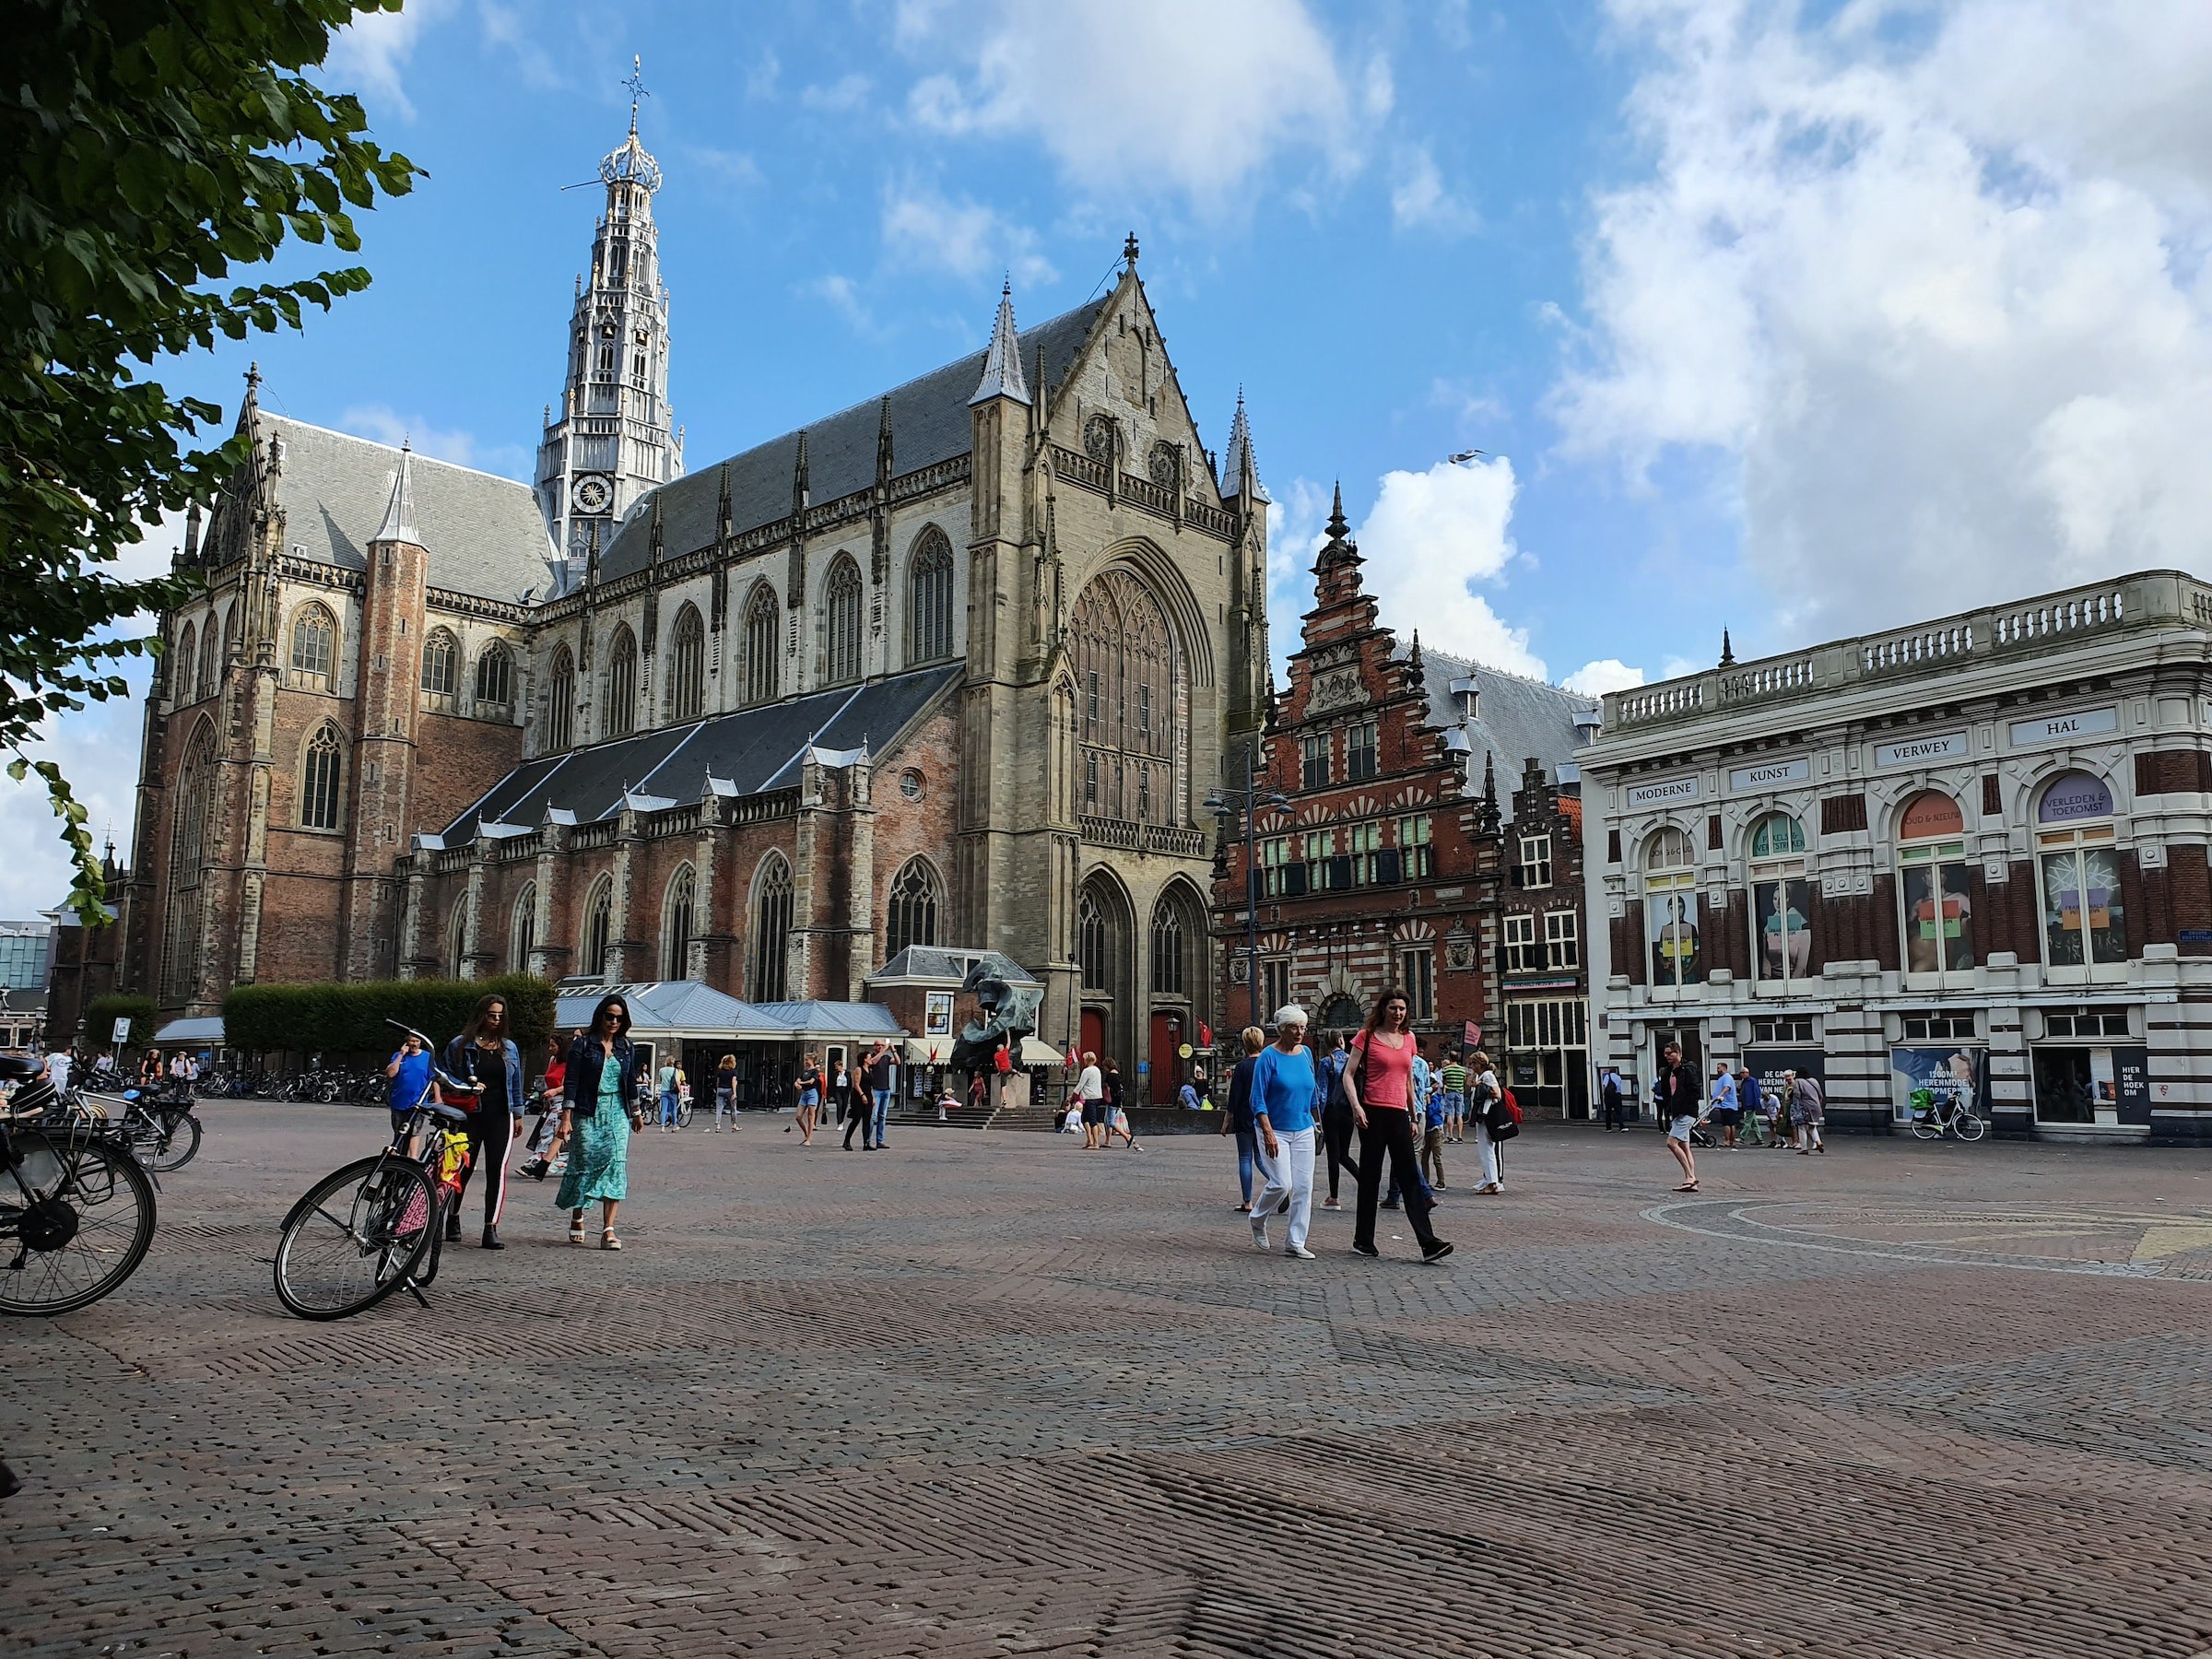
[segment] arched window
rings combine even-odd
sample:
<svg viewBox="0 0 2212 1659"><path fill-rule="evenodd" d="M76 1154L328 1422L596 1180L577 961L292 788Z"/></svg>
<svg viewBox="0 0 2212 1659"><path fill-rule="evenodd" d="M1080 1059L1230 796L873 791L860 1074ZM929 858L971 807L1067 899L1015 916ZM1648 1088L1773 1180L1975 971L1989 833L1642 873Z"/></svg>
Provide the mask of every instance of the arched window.
<svg viewBox="0 0 2212 1659"><path fill-rule="evenodd" d="M530 959L535 947L537 890L534 881L524 884L515 901L511 913L509 932L509 971L514 972L530 972Z"/></svg>
<svg viewBox="0 0 2212 1659"><path fill-rule="evenodd" d="M216 762L212 726L204 721L187 747L174 794L168 901L163 921L162 967L167 995L171 1002L185 1001L197 994L202 965L202 870L212 849Z"/></svg>
<svg viewBox="0 0 2212 1659"><path fill-rule="evenodd" d="M661 978L669 981L689 979L689 947L693 937L696 881L691 865L681 865L669 885L664 900L662 927Z"/></svg>
<svg viewBox="0 0 2212 1659"><path fill-rule="evenodd" d="M1188 945L1183 907L1174 895L1162 897L1153 913L1150 933L1151 962L1151 991L1156 994L1180 996L1188 994Z"/></svg>
<svg viewBox="0 0 2212 1659"><path fill-rule="evenodd" d="M1653 838L1644 856L1645 877L1646 933L1652 958L1652 977L1654 987L1673 987L1699 983L1701 978L1695 853L1688 838L1679 828L1665 827Z"/></svg>
<svg viewBox="0 0 2212 1659"><path fill-rule="evenodd" d="M1112 927L1104 908L1091 890L1084 890L1079 899L1077 917L1077 954L1083 988L1088 991L1108 991L1111 987L1112 951L1111 947Z"/></svg>
<svg viewBox="0 0 2212 1659"><path fill-rule="evenodd" d="M932 526L919 537L909 563L909 665L919 665L950 657L954 649L953 606L954 573L952 550L942 532Z"/></svg>
<svg viewBox="0 0 2212 1659"><path fill-rule="evenodd" d="M197 666L197 692L202 699L214 695L219 686L221 668L219 638L212 613L203 632Z"/></svg>
<svg viewBox="0 0 2212 1659"><path fill-rule="evenodd" d="M602 735L610 738L627 736L636 729L638 657L635 639L627 624L618 626L609 646Z"/></svg>
<svg viewBox="0 0 2212 1659"><path fill-rule="evenodd" d="M1976 963L1973 930L1972 869L1967 856L1964 816L1958 803L1945 793L1929 789L1907 800L1898 820L1899 891L1904 946L1904 971L1910 975L1970 975Z"/></svg>
<svg viewBox="0 0 2212 1659"><path fill-rule="evenodd" d="M488 645L477 659L475 680L475 700L481 711L505 711L512 705L512 655L504 644L496 641Z"/></svg>
<svg viewBox="0 0 2212 1659"><path fill-rule="evenodd" d="M236 631L240 606L234 602L226 608L221 638L221 665L227 669L233 656L236 645Z"/></svg>
<svg viewBox="0 0 2212 1659"><path fill-rule="evenodd" d="M772 701L780 695L781 630L781 609L771 584L764 581L756 584L747 607L744 636L744 683L747 704Z"/></svg>
<svg viewBox="0 0 2212 1659"><path fill-rule="evenodd" d="M1103 817L1181 824L1186 820L1181 788L1188 750L1183 671L1165 614L1153 594L1130 571L1114 569L1087 586L1071 619L1080 697L1084 812Z"/></svg>
<svg viewBox="0 0 2212 1659"><path fill-rule="evenodd" d="M862 670L862 582L857 566L850 558L841 558L830 572L826 590L825 615L827 636L827 683L836 685L859 679Z"/></svg>
<svg viewBox="0 0 2212 1659"><path fill-rule="evenodd" d="M329 830L340 829L342 821L342 797L341 793L344 747L336 728L326 723L318 729L304 748L300 773L299 823L304 829Z"/></svg>
<svg viewBox="0 0 2212 1659"><path fill-rule="evenodd" d="M887 921L887 959L912 947L935 947L938 942L940 892L934 871L925 860L918 857L910 860L900 871L891 887Z"/></svg>
<svg viewBox="0 0 2212 1659"><path fill-rule="evenodd" d="M194 623L187 621L178 638L172 680L174 702L180 706L194 700L197 694L197 629Z"/></svg>
<svg viewBox="0 0 2212 1659"><path fill-rule="evenodd" d="M432 629L426 637L423 647L421 692L434 707L451 708L458 696L460 650L457 640L448 629L441 627Z"/></svg>
<svg viewBox="0 0 2212 1659"><path fill-rule="evenodd" d="M1759 982L1784 984L1807 978L1812 971L1811 897L1804 863L1806 840L1800 820L1785 813L1774 812L1761 818L1753 825L1749 841L1749 871L1753 917L1752 964L1754 980Z"/></svg>
<svg viewBox="0 0 2212 1659"><path fill-rule="evenodd" d="M332 682L336 625L331 611L317 602L304 606L296 617L292 629L290 665L296 683L309 689L330 690Z"/></svg>
<svg viewBox="0 0 2212 1659"><path fill-rule="evenodd" d="M576 703L576 681L574 660L567 645L557 648L548 680L549 686L543 751L566 749L572 741L574 713Z"/></svg>
<svg viewBox="0 0 2212 1659"><path fill-rule="evenodd" d="M762 1002L780 1002L788 998L787 942L793 921L793 891L790 869L781 853L770 853L756 882L752 911L752 934L748 999Z"/></svg>
<svg viewBox="0 0 2212 1659"><path fill-rule="evenodd" d="M2115 832L2113 796L2103 781L2088 772L2071 771L2055 778L2044 788L2038 801L2036 837L2041 874L2046 967L2054 982L2110 977L2124 972L2128 946Z"/></svg>
<svg viewBox="0 0 2212 1659"><path fill-rule="evenodd" d="M585 977L605 981L612 962L612 928L613 888L611 878L603 875L592 888L585 902L581 946L581 969Z"/></svg>
<svg viewBox="0 0 2212 1659"><path fill-rule="evenodd" d="M687 603L679 609L670 639L666 705L670 723L686 723L700 718L704 709L705 631L700 614L693 605Z"/></svg>
<svg viewBox="0 0 2212 1659"><path fill-rule="evenodd" d="M448 979L464 978L466 947L467 899L464 897L457 900L450 912L445 931L441 963L441 974Z"/></svg>

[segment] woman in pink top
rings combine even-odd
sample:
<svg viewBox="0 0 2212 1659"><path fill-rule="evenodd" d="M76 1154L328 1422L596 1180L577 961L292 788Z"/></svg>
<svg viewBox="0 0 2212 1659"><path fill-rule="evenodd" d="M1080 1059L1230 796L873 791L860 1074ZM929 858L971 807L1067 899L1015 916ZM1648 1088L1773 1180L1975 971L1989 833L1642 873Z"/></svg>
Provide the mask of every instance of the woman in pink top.
<svg viewBox="0 0 2212 1659"><path fill-rule="evenodd" d="M1418 1171L1410 1104L1410 1082L1415 1042L1409 1029L1409 1004L1403 991L1387 989L1376 1003L1361 1033L1353 1041L1346 1075L1346 1089L1361 1138L1354 1251L1376 1257L1375 1225L1385 1148L1390 1158L1392 1177L1404 1192L1405 1213L1420 1244L1424 1261L1436 1262L1450 1254L1453 1246L1435 1236L1428 1218L1434 1203Z"/></svg>

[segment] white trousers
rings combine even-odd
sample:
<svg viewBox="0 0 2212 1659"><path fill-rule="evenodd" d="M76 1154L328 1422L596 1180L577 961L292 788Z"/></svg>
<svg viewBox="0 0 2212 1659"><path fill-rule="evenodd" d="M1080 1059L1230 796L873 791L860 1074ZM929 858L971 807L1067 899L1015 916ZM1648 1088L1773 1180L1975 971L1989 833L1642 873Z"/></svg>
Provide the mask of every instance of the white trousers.
<svg viewBox="0 0 2212 1659"><path fill-rule="evenodd" d="M1476 1125L1476 1136L1481 1172L1480 1185L1499 1184L1500 1181L1497 1143L1493 1139L1487 1124L1477 1122Z"/></svg>
<svg viewBox="0 0 2212 1659"><path fill-rule="evenodd" d="M1271 1219L1287 1196L1288 1200L1287 1245L1302 1248L1308 1237L1315 1158L1315 1130L1311 1127L1294 1132L1277 1132L1277 1154L1273 1159L1266 1157L1263 1137L1255 1153L1255 1160L1265 1180L1265 1187L1254 1196L1253 1215L1255 1219Z"/></svg>

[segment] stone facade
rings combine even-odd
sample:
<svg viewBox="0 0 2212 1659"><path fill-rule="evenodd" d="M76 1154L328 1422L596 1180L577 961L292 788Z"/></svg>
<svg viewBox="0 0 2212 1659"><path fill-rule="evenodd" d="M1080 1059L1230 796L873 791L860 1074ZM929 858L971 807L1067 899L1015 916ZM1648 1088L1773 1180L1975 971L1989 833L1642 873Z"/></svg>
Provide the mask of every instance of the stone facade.
<svg viewBox="0 0 2212 1659"><path fill-rule="evenodd" d="M1716 1059L1824 1072L1831 1123L1887 1130L1901 1121L1913 1095L1963 1094L2002 1132L2059 1138L2212 1140L2212 588L2179 572L2149 572L1608 695L1603 739L1583 757L1587 878L1602 1060L1648 1083L1657 1042L1677 1035L1708 1073Z"/></svg>
<svg viewBox="0 0 2212 1659"><path fill-rule="evenodd" d="M1546 959L1504 952L1513 918L1563 912L1575 936L1582 909L1578 863L1563 844L1575 805L1557 781L1594 705L1564 690L1397 642L1361 582L1361 559L1337 504L1314 571L1317 594L1260 747L1252 784L1253 867L1248 877L1242 815L1224 819L1212 918L1225 972L1219 998L1227 1024L1265 1023L1284 1002L1302 1004L1323 1036L1360 1024L1383 988L1403 987L1431 1056L1459 1043L1468 1022L1482 1027L1484 1045L1536 1109L1561 1111L1569 1101L1557 1020L1543 1049L1536 1022L1514 1011L1518 1001L1568 1006L1567 1032L1582 1029L1579 960L1550 975ZM1523 786L1501 799L1497 778L1499 764L1522 768ZM1520 869L1513 860L1547 840L1560 852ZM1225 1060L1239 1052L1227 1031L1216 1034ZM1509 1024L1529 1037L1520 1049L1509 1042ZM1248 931L1247 888L1257 889ZM1227 804L1241 806L1242 779Z"/></svg>

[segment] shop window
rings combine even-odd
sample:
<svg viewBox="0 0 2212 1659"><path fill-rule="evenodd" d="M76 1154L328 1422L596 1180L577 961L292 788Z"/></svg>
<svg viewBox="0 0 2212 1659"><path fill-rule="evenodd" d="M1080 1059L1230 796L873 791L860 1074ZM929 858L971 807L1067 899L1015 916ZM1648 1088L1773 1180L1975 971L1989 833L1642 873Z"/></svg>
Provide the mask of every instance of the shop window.
<svg viewBox="0 0 2212 1659"><path fill-rule="evenodd" d="M1700 982L1701 971L1694 851L1688 836L1678 829L1667 826L1657 831L1645 853L1646 935L1651 952L1653 984L1659 987L1676 987Z"/></svg>
<svg viewBox="0 0 2212 1659"><path fill-rule="evenodd" d="M1931 976L1971 973L1976 963L1972 912L1971 866L1966 860L1963 815L1955 800L1938 791L1926 791L1907 801L1899 826L1900 900L1906 974Z"/></svg>
<svg viewBox="0 0 2212 1659"><path fill-rule="evenodd" d="M1536 942L1536 919L1532 913L1507 913L1501 921L1506 971L1512 972L1538 971L1543 965L1541 951Z"/></svg>
<svg viewBox="0 0 2212 1659"><path fill-rule="evenodd" d="M1810 1017L1780 1017L1753 1019L1751 1041L1756 1045L1783 1044L1809 1045L1815 1042L1815 1020Z"/></svg>
<svg viewBox="0 0 2212 1659"><path fill-rule="evenodd" d="M1805 874L1806 838L1800 820L1783 812L1763 816L1753 826L1748 845L1753 927L1752 959L1754 977L1758 982L1783 985L1811 975L1810 887Z"/></svg>
<svg viewBox="0 0 2212 1659"><path fill-rule="evenodd" d="M2077 979L2115 976L2127 958L2127 943L2111 793L2101 781L2083 772L2063 774L2045 788L2039 802L2037 841L2044 924L2045 965L2053 979Z"/></svg>
<svg viewBox="0 0 2212 1659"><path fill-rule="evenodd" d="M1904 1014L1900 1018L1903 1038L1910 1041L1971 1040L1976 1037L1976 1017L1970 1011L1922 1011Z"/></svg>

